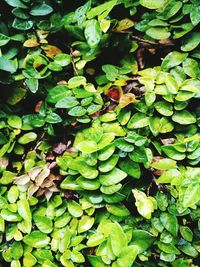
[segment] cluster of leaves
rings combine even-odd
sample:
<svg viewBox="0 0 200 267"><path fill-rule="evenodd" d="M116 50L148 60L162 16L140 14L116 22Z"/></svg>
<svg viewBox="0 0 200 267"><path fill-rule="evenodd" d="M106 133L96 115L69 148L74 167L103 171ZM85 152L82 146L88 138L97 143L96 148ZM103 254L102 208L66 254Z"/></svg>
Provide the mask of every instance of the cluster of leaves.
<svg viewBox="0 0 200 267"><path fill-rule="evenodd" d="M200 95L200 75L199 54L200 35L198 31L200 8L198 0L175 1L171 0L97 0L79 1L49 0L41 1L21 0L3 0L0 4L0 205L0 266L5 267L35 266L50 267L58 266L79 267L89 266L94 267L149 267L166 266L179 267L198 267L200 248L200 133L200 110L198 106Z"/></svg>

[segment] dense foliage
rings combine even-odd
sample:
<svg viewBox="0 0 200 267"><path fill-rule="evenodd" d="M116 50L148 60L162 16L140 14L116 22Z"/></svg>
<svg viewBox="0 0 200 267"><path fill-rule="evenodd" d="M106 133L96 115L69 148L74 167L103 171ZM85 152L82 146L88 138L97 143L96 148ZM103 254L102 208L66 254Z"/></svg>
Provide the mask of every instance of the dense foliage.
<svg viewBox="0 0 200 267"><path fill-rule="evenodd" d="M199 50L200 38L199 28L200 16L200 0L102 0L76 1L54 0L0 0L0 192L0 266L27 267L89 266L94 267L155 267L159 266L186 267L199 267L200 239L200 109L198 105L200 96L200 54Z"/></svg>

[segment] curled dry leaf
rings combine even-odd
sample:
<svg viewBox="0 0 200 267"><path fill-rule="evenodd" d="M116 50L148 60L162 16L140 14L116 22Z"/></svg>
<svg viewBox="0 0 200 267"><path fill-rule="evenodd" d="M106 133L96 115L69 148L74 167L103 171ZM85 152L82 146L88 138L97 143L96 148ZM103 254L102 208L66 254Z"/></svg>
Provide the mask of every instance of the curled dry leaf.
<svg viewBox="0 0 200 267"><path fill-rule="evenodd" d="M109 89L107 93L107 95L111 100L115 102L119 102L120 98L122 94L122 92L121 88L117 87L112 87L114 88Z"/></svg>
<svg viewBox="0 0 200 267"><path fill-rule="evenodd" d="M51 196L53 192L59 192L59 190L56 185L54 181L57 181L61 179L61 176L52 174L50 174L50 168L47 167L47 165L42 168L43 167L33 167L30 171L29 169L28 173L17 177L15 177L14 182L15 184L26 187L27 189L27 197L29 198L34 194L37 192L37 196L45 195L48 201Z"/></svg>

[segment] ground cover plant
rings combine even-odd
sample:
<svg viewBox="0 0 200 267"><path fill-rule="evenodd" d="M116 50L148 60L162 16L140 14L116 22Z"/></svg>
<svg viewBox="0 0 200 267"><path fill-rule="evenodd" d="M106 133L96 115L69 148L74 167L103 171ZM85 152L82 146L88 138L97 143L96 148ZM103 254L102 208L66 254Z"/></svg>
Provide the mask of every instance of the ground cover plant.
<svg viewBox="0 0 200 267"><path fill-rule="evenodd" d="M200 39L199 27L200 17L200 0L91 0L87 1L43 0L0 0L0 266L22 267L56 267L60 266L73 267L158 267L198 267L200 248L200 109L199 105L200 91L200 53L199 49Z"/></svg>

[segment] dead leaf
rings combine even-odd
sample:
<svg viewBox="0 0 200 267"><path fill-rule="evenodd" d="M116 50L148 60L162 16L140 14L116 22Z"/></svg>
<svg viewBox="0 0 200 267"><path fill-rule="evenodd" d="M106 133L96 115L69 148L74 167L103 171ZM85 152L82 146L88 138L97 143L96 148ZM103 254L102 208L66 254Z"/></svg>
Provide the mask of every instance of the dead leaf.
<svg viewBox="0 0 200 267"><path fill-rule="evenodd" d="M40 45L36 39L29 39L27 40L23 43L24 48L25 47L32 48L32 47L36 47Z"/></svg>
<svg viewBox="0 0 200 267"><path fill-rule="evenodd" d="M63 80L58 82L57 81L57 85L66 85L67 83L67 81Z"/></svg>
<svg viewBox="0 0 200 267"><path fill-rule="evenodd" d="M42 48L44 51L47 57L52 58L56 55L61 54L62 52L58 47L51 45L43 45Z"/></svg>
<svg viewBox="0 0 200 267"><path fill-rule="evenodd" d="M120 87L114 87L110 89L109 89L107 93L107 95L112 101L119 102L120 98L122 94L122 91Z"/></svg>
<svg viewBox="0 0 200 267"><path fill-rule="evenodd" d="M136 101L135 95L131 93L126 93L128 94L125 94L120 98L119 105L120 108L124 108L125 107L131 103L137 102Z"/></svg>
<svg viewBox="0 0 200 267"><path fill-rule="evenodd" d="M45 179L46 178L48 177L50 173L50 168L49 170L46 166L37 176L35 179L35 182L37 186L41 186Z"/></svg>
<svg viewBox="0 0 200 267"><path fill-rule="evenodd" d="M66 144L65 144L61 142L60 142L56 144L55 145L53 149L53 150L56 154L61 155L66 149L67 148Z"/></svg>
<svg viewBox="0 0 200 267"><path fill-rule="evenodd" d="M43 100L40 100L36 105L34 110L36 111L34 112L39 112L42 105L43 104Z"/></svg>
<svg viewBox="0 0 200 267"><path fill-rule="evenodd" d="M32 181L34 181L38 175L42 170L42 168L40 167L34 167L28 171L28 175Z"/></svg>
<svg viewBox="0 0 200 267"><path fill-rule="evenodd" d="M22 186L26 185L30 180L30 177L29 176L25 174L26 175L22 175L14 178L14 184L16 184Z"/></svg>
<svg viewBox="0 0 200 267"><path fill-rule="evenodd" d="M173 144L175 142L175 138L169 138L165 139L161 139L162 144L166 145L171 144Z"/></svg>
<svg viewBox="0 0 200 267"><path fill-rule="evenodd" d="M36 32L38 37L40 40L43 39L47 38L49 34L49 31L41 30L37 30L37 32Z"/></svg>
<svg viewBox="0 0 200 267"><path fill-rule="evenodd" d="M33 183L28 187L27 196L28 200L32 195L33 197L33 195L39 188L39 186L37 186Z"/></svg>
<svg viewBox="0 0 200 267"><path fill-rule="evenodd" d="M9 163L8 159L4 157L0 157L0 169L3 168L1 169L6 169Z"/></svg>

